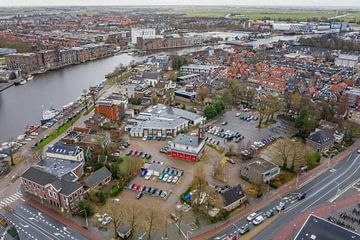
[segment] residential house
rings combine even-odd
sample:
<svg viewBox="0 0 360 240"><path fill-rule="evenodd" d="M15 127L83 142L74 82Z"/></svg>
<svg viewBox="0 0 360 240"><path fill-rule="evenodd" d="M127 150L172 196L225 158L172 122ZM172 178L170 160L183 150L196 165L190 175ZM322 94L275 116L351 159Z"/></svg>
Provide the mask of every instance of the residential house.
<svg viewBox="0 0 360 240"><path fill-rule="evenodd" d="M84 180L84 184L87 188L92 189L96 188L101 187L107 184L111 181L112 178L112 174L105 166L101 168L92 173L91 175Z"/></svg>
<svg viewBox="0 0 360 240"><path fill-rule="evenodd" d="M310 134L306 140L306 145L314 150L318 152L324 152L328 151L333 147L335 139L334 138L334 134L332 130L324 128L325 129L316 129L314 132L310 133Z"/></svg>
<svg viewBox="0 0 360 240"><path fill-rule="evenodd" d="M81 147L71 144L66 144L60 141L52 145L49 146L46 152L46 156L54 158L63 159L75 161L83 161L85 160L84 153L83 149Z"/></svg>
<svg viewBox="0 0 360 240"><path fill-rule="evenodd" d="M77 209L80 201L84 198L83 186L77 182L73 182L65 180L43 170L37 167L33 166L23 173L20 178L21 180L21 187L22 191L38 199L41 203L45 202L55 208L73 211Z"/></svg>
<svg viewBox="0 0 360 240"><path fill-rule="evenodd" d="M241 167L240 171L241 175L242 176L246 178L250 181L254 183L264 183L269 181L275 177L280 173L280 169L279 166L273 163L262 158L255 158L242 164Z"/></svg>
<svg viewBox="0 0 360 240"><path fill-rule="evenodd" d="M243 203L246 198L246 197L240 185L240 184L237 185L221 193L222 198L223 196L224 204L224 209L228 210L226 211L231 211L235 209L241 205L241 203Z"/></svg>

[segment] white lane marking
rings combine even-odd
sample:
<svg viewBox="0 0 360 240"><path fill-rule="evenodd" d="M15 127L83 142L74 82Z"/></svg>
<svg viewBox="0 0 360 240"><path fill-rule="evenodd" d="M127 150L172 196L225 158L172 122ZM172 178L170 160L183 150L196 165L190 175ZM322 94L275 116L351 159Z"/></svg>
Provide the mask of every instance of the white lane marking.
<svg viewBox="0 0 360 240"><path fill-rule="evenodd" d="M300 212L304 212L305 211L319 201L326 195L330 192L329 191L327 192L322 196L315 201L313 202ZM352 172L349 176L339 183L339 185L345 182L355 174L356 174L359 169L360 169L360 165L359 165L356 170Z"/></svg>
<svg viewBox="0 0 360 240"><path fill-rule="evenodd" d="M316 195L325 188L327 187L334 182L339 178L346 174L352 168L355 163L359 158L360 156L357 156L354 161L348 166L346 170L345 170L339 175L330 181L315 192L308 196L307 199L311 198ZM291 206L285 210L285 214L286 213L290 211L306 201L301 201ZM313 187L308 190L309 191L311 189L315 188ZM318 185L318 182L317 184L314 185ZM323 180L325 180L324 178ZM320 182L322 182L321 180Z"/></svg>

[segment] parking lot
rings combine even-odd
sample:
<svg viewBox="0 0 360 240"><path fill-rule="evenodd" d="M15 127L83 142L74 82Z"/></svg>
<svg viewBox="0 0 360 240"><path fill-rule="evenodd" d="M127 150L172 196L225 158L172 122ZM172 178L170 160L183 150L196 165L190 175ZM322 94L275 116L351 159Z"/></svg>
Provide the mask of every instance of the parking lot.
<svg viewBox="0 0 360 240"><path fill-rule="evenodd" d="M225 131L229 130L234 133L238 132L245 138L237 143L235 141L235 137L233 140L229 141L223 138L214 135L207 132L204 137L212 138L218 140L220 145L224 147L228 146L229 144L233 145L234 149L236 150L240 147L244 147L252 144L257 141L269 136L273 136L276 138L282 136L291 136L296 133L293 127L289 126L285 121L279 120L274 124L268 127L261 129L257 128L258 122L257 118L258 116L256 112L229 111L226 111L224 115L217 120L208 125L221 127ZM242 120L241 118L252 116L253 120L248 118Z"/></svg>
<svg viewBox="0 0 360 240"><path fill-rule="evenodd" d="M165 181L162 179L166 176L165 172L160 180L159 176L153 175L147 179L146 174L144 176L138 175L131 181L131 184L138 184L141 186L149 187L166 192L167 197L160 197L155 194L151 194L147 193L142 195L138 200L141 201L145 201L149 198L154 198L160 202L168 207L173 205L179 201L179 195L184 192L192 180L192 176L195 163L170 157L158 151L167 144L167 141L147 140L146 141L139 138L131 138L129 140L130 144L129 149L133 149L151 154L151 159L149 163L156 162L163 164L165 169L169 168L180 171L182 172L182 176L177 176L178 179L174 182L175 173L169 174ZM134 199L135 201L136 197L137 191L127 190L121 193L120 197ZM172 175L171 182L168 181L170 175ZM125 150L126 153L129 150Z"/></svg>

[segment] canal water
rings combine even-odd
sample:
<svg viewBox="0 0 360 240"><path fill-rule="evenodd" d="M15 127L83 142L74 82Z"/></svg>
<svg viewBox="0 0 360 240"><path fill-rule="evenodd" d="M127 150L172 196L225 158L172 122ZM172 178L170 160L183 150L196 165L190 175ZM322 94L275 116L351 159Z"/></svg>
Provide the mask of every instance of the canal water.
<svg viewBox="0 0 360 240"><path fill-rule="evenodd" d="M121 64L127 65L132 61L141 61L145 57L136 57L126 54L121 54L107 58L90 62L84 64L71 66L58 70L49 72L35 76L33 80L24 85L20 86L12 87L0 93L0 143L11 140L24 132L27 126L33 124L39 124L42 114L42 107L48 108L51 106L55 108L60 108L68 103L76 100L81 94L84 89L89 89L90 86L94 86L99 83L104 79L106 74L112 71ZM295 39L296 36L283 36L257 40L250 43L255 45L273 42L281 39L286 40ZM167 53L176 54L185 54L199 50L205 47L193 47L184 49L166 51ZM165 53L161 51L159 54Z"/></svg>

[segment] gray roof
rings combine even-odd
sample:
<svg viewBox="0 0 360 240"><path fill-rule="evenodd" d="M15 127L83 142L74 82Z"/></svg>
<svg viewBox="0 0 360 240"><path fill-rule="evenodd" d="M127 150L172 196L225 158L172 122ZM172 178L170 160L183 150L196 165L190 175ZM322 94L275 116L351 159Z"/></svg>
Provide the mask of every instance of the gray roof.
<svg viewBox="0 0 360 240"><path fill-rule="evenodd" d="M310 214L308 218L294 239L297 240L314 240L312 239L320 240L324 239L329 240L339 240L344 239L360 240L360 235L358 234L324 219L311 214Z"/></svg>
<svg viewBox="0 0 360 240"><path fill-rule="evenodd" d="M253 159L245 163L242 164L245 165L250 168L251 171L256 172L260 174L271 170L275 168L278 168L278 165L259 157L255 158L253 158Z"/></svg>
<svg viewBox="0 0 360 240"><path fill-rule="evenodd" d="M82 150L81 148L75 145L70 144L66 144L60 141L61 142L58 142L52 146L50 146L47 150L47 152L52 153L67 155L75 156L76 155Z"/></svg>
<svg viewBox="0 0 360 240"><path fill-rule="evenodd" d="M160 78L160 74L157 72L143 72L142 77L142 78L147 79L158 79Z"/></svg>
<svg viewBox="0 0 360 240"><path fill-rule="evenodd" d="M197 147L201 144L202 140L202 139L197 136L190 135L184 134L179 134L173 141L174 144L178 144L183 145Z"/></svg>
<svg viewBox="0 0 360 240"><path fill-rule="evenodd" d="M157 163L152 163L149 167L148 165L148 170L152 170L158 172L163 172L164 168L165 169L164 165Z"/></svg>
<svg viewBox="0 0 360 240"><path fill-rule="evenodd" d="M222 195L224 199L224 206L227 206L245 197L245 196L240 185L241 184L239 184L222 193Z"/></svg>
<svg viewBox="0 0 360 240"><path fill-rule="evenodd" d="M73 181L77 177L71 172L76 169L81 165L83 165L83 162L76 161L72 161L58 158L47 157L43 159L37 164L39 168L43 169L43 170L52 174L58 177L63 177L69 181Z"/></svg>
<svg viewBox="0 0 360 240"><path fill-rule="evenodd" d="M46 185L50 184L62 194L66 196L70 195L72 193L80 188L82 188L82 185L78 183L74 182L70 182L63 179L57 177L37 167L33 166L28 169L22 176L22 178L36 183L42 186L46 186Z"/></svg>
<svg viewBox="0 0 360 240"><path fill-rule="evenodd" d="M333 133L331 130L326 129L322 129L317 131L316 131L310 134L308 138L310 140L319 144L323 144L328 142L332 140L334 138Z"/></svg>
<svg viewBox="0 0 360 240"><path fill-rule="evenodd" d="M91 188L95 187L100 183L111 176L112 175L110 171L104 166L93 173L88 177L86 178L84 182L87 187Z"/></svg>

